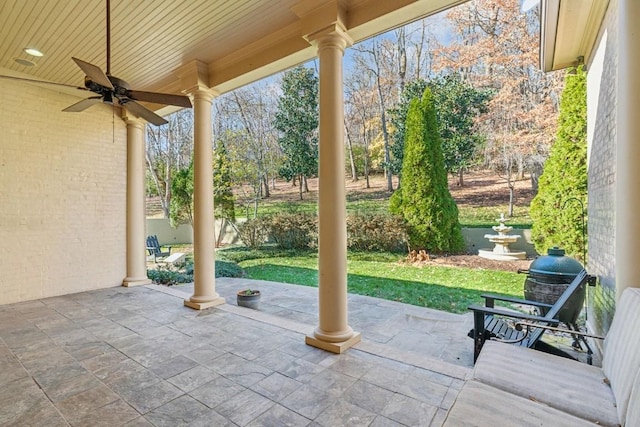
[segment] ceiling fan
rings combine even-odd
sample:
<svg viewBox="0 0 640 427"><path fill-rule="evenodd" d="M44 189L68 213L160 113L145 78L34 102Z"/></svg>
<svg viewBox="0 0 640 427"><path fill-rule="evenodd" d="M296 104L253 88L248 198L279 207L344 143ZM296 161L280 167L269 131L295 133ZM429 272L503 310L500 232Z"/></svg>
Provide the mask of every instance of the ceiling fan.
<svg viewBox="0 0 640 427"><path fill-rule="evenodd" d="M133 90L127 82L111 74L111 45L110 0L106 0L106 73L99 67L74 57L71 58L85 74L84 87L77 87L72 85L8 76L0 76L6 78L71 87L92 92L98 96L92 96L76 103L64 109L63 112L78 112L83 111L91 106L100 102L116 106L122 106L138 116L157 126L169 123L165 119L136 101L149 102L158 104L171 105L188 108L193 107L188 96Z"/></svg>

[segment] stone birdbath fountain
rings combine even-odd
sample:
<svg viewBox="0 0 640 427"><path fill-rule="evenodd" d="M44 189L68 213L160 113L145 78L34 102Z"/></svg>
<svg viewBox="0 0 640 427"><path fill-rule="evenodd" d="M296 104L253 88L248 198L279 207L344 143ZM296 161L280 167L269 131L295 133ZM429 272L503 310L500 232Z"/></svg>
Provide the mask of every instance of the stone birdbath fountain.
<svg viewBox="0 0 640 427"><path fill-rule="evenodd" d="M513 227L504 225L507 220L502 213L500 218L495 220L500 224L497 226L493 226L492 229L499 234L486 234L484 237L496 245L493 249L480 249L478 255L481 257L489 259L505 261L512 261L526 258L526 252L522 251L514 251L509 248L509 245L516 242L521 236L513 235L509 235L513 228Z"/></svg>

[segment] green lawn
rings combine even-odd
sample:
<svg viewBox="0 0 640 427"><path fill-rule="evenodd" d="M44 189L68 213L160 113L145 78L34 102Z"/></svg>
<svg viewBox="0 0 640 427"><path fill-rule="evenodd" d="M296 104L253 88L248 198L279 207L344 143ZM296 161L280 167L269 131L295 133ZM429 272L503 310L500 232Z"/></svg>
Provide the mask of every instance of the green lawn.
<svg viewBox="0 0 640 427"><path fill-rule="evenodd" d="M482 302L481 293L488 292L517 297L522 297L523 278L515 273L499 271L439 266L418 267L402 263L403 255L396 254L349 253L348 262L348 291L352 293L376 297L457 313L465 313L469 304ZM236 250L231 249L218 252L223 258L237 261L251 279L255 279L317 287L317 254L313 252L303 254L269 250L262 251Z"/></svg>

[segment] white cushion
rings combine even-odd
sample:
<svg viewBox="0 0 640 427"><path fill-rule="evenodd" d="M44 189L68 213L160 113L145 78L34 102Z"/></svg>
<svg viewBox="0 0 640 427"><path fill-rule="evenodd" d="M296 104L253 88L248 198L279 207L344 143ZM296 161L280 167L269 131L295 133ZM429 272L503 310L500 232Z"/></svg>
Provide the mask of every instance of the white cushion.
<svg viewBox="0 0 640 427"><path fill-rule="evenodd" d="M636 426L640 426L640 370L635 379L630 397L629 403L625 420L627 426L631 427Z"/></svg>
<svg viewBox="0 0 640 427"><path fill-rule="evenodd" d="M609 380L618 405L618 413L623 424L627 411L633 383L640 368L640 288L626 288L617 302L614 318L604 343L603 370L605 375Z"/></svg>
<svg viewBox="0 0 640 427"><path fill-rule="evenodd" d="M448 413L443 426L458 427L466 426L473 427L484 427L491 426L495 427L511 425L520 427L535 426L561 426L565 427L582 426L595 426L592 423L557 410L548 406L483 384L473 380L468 380L464 385Z"/></svg>
<svg viewBox="0 0 640 427"><path fill-rule="evenodd" d="M613 393L600 368L575 361L522 347L493 341L486 341L474 368L473 379L513 394L540 402L580 418L609 426L616 426L620 424Z"/></svg>

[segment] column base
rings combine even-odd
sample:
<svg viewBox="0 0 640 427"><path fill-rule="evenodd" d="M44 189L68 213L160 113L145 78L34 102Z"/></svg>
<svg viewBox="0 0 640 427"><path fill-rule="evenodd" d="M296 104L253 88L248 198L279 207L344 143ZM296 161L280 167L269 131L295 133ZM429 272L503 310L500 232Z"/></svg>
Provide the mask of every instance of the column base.
<svg viewBox="0 0 640 427"><path fill-rule="evenodd" d="M319 340L316 336L312 334L305 337L305 343L308 345L328 351L333 353L340 354L361 341L361 334L358 332L354 332L352 336L345 341L337 342L330 342Z"/></svg>
<svg viewBox="0 0 640 427"><path fill-rule="evenodd" d="M149 278L145 277L128 277L123 280L122 285L122 286L127 287L139 286L144 285L148 285L154 283Z"/></svg>
<svg viewBox="0 0 640 427"><path fill-rule="evenodd" d="M190 299L184 299L184 305L193 309L200 310L212 307L223 304L227 301L223 298L219 297L210 301L198 302L191 301Z"/></svg>

